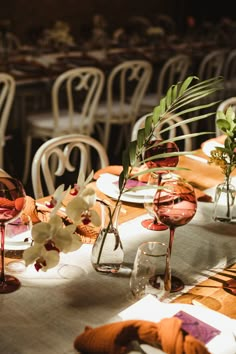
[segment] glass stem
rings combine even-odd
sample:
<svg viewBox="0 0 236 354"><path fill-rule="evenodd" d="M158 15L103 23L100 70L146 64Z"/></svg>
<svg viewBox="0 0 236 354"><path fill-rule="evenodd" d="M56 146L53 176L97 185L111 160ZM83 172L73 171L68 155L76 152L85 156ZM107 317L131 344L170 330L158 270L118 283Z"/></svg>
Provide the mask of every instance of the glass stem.
<svg viewBox="0 0 236 354"><path fill-rule="evenodd" d="M171 257L172 246L174 238L175 230L175 228L171 227L170 228L170 232L169 247L169 254Z"/></svg>
<svg viewBox="0 0 236 354"><path fill-rule="evenodd" d="M5 236L5 225L1 223L0 222L0 226L1 242L1 269L0 278L0 282L5 282L5 274L4 270L5 266L4 261L5 254L4 250Z"/></svg>

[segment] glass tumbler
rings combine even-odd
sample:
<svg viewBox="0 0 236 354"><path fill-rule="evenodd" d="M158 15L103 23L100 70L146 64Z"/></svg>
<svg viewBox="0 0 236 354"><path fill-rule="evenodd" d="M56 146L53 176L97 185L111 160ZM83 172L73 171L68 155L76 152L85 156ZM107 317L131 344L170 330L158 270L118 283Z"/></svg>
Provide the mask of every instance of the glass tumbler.
<svg viewBox="0 0 236 354"><path fill-rule="evenodd" d="M151 294L157 297L158 301L164 301L168 296L170 292L171 288L171 271L170 266L168 249L167 245L161 242L153 241L149 241L144 243L139 246L136 255L133 270L131 274L130 283L130 288L132 293L134 297L138 300L146 295Z"/></svg>

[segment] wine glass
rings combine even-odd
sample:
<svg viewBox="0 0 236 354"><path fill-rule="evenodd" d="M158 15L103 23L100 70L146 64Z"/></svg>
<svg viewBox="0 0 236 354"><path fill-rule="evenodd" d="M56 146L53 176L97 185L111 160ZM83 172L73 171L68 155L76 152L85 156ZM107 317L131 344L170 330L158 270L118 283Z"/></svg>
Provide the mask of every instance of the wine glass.
<svg viewBox="0 0 236 354"><path fill-rule="evenodd" d="M157 186L160 185L162 179L170 178L168 167L174 167L178 164L179 158L178 156L172 156L157 158L153 159L152 157L158 155L166 153L178 152L179 150L177 146L174 142L166 142L162 143L162 140L152 140L148 145L145 151L144 155L145 161L147 158L146 164L149 169L159 167L163 167L168 169L166 170L161 170L153 172L149 175L148 184ZM141 222L142 226L150 230L159 231L166 230L168 227L161 222L158 218L156 214L153 209L153 200L156 192L156 188L154 191L151 189L146 189L144 196L144 207L152 217L144 220Z"/></svg>
<svg viewBox="0 0 236 354"><path fill-rule="evenodd" d="M11 275L5 274L5 262L4 258L5 254L5 231L6 223L10 222L17 218L20 214L24 207L25 201L25 192L23 187L20 181L14 178L8 176L4 177L2 176L0 179L0 222L1 244L1 261L0 284L0 293L9 293L14 291L18 289L21 284L19 280L15 277Z"/></svg>
<svg viewBox="0 0 236 354"><path fill-rule="evenodd" d="M154 201L154 209L160 220L162 222L169 227L170 232L169 245L169 254L171 258L171 255L172 248L176 227L185 225L191 221L195 214L197 209L197 202L195 194L194 189L190 184L181 179L177 179L175 180L171 180L163 181L160 185L160 187L155 196ZM176 292L181 290L185 287L181 279L172 276L171 292Z"/></svg>
<svg viewBox="0 0 236 354"><path fill-rule="evenodd" d="M23 272L26 268L25 263L23 259L23 253L25 249L31 246L31 239L32 221L29 215L27 215L23 212L18 218L13 221L6 224L5 233L5 257L9 259L6 263L5 270L12 272Z"/></svg>

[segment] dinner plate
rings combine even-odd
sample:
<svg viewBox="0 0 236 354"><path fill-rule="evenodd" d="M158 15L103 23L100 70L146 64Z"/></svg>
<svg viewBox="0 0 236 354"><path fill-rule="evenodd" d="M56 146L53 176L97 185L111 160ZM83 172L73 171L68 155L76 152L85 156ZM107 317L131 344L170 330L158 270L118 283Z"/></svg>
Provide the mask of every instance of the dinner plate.
<svg viewBox="0 0 236 354"><path fill-rule="evenodd" d="M106 195L114 199L117 199L119 195L118 181L119 177L115 175L107 173L103 173L105 174L101 174L96 183L98 189ZM121 201L129 202L134 203L144 203L144 199L146 195L153 195L153 189L138 189L140 190L132 191L127 191L123 193L121 197ZM135 185L133 184L134 180L132 180L133 182L129 181L129 186L142 186L142 183L141 183L137 181Z"/></svg>
<svg viewBox="0 0 236 354"><path fill-rule="evenodd" d="M159 322L162 318L171 317L182 311L207 324L215 328L219 333L206 343L206 346L211 354L236 354L236 341L234 335L236 328L236 321L220 313L203 306L197 306L188 304L176 303L163 303L159 301L153 295L148 295L121 312L118 315L122 320L137 319ZM150 352L146 347L146 353L160 353L160 350L155 351L153 347Z"/></svg>
<svg viewBox="0 0 236 354"><path fill-rule="evenodd" d="M12 237L5 237L5 249L8 250L24 250L31 246L31 242L29 241L25 241L23 240L27 239L31 240L31 230L27 231L17 235L15 235Z"/></svg>

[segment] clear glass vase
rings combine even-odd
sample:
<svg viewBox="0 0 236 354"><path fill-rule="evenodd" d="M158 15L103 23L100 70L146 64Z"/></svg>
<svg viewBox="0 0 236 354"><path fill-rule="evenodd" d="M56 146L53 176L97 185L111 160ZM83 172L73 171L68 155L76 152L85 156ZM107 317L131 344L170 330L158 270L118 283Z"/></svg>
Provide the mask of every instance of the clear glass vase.
<svg viewBox="0 0 236 354"><path fill-rule="evenodd" d="M119 202L115 208L106 204L101 203L101 228L98 236L93 246L91 258L92 265L96 271L104 273L114 273L118 272L123 262L124 257L124 253L122 244L120 238L118 228L118 222L121 205Z"/></svg>
<svg viewBox="0 0 236 354"><path fill-rule="evenodd" d="M226 222L228 223L231 222L236 192L236 188L231 183L231 178L225 178L225 181L216 187L214 203L213 218L215 221Z"/></svg>

